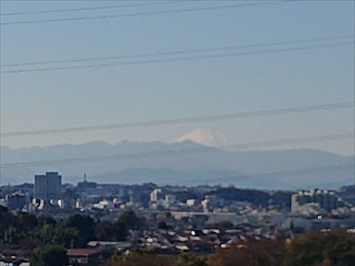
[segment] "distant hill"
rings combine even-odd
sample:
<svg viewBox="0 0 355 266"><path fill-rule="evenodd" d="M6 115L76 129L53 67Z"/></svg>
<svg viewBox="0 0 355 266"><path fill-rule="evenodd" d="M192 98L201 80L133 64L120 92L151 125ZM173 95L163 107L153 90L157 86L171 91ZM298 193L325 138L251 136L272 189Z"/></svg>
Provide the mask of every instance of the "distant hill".
<svg viewBox="0 0 355 266"><path fill-rule="evenodd" d="M337 171L328 171L298 174L290 171L301 169L322 168L337 165L345 165L354 164L354 156L342 156L322 151L309 149L262 151L248 151L236 152L220 150L216 148L201 145L188 140L173 143L155 142L132 142L124 141L113 145L103 142L94 142L78 145L60 145L41 148L37 147L18 149L12 149L8 147L1 147L1 164L46 161L60 161L55 164L27 165L23 167L11 168L2 167L2 184L16 184L24 182L33 182L34 174L43 173L47 171L58 171L62 174L64 182L75 183L82 179L83 174L87 173L88 179L99 182L110 183L130 183L153 182L159 184L184 184L188 185L205 184L234 184L241 187L276 189L312 188L316 187L333 188L354 183L354 167ZM93 157L93 160L70 160ZM67 163L61 163L60 160L67 160ZM272 175L265 175L265 173L276 173Z"/></svg>

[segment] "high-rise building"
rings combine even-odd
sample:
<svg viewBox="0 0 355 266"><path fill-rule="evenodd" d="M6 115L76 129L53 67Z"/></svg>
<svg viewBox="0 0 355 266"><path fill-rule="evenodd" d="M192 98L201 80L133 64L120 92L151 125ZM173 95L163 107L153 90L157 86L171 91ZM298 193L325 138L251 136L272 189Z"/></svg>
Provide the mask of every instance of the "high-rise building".
<svg viewBox="0 0 355 266"><path fill-rule="evenodd" d="M59 172L46 172L46 174L44 175L35 175L35 189L34 193L36 199L42 199L47 201L52 200L57 200L61 198L61 193L62 177L57 173Z"/></svg>

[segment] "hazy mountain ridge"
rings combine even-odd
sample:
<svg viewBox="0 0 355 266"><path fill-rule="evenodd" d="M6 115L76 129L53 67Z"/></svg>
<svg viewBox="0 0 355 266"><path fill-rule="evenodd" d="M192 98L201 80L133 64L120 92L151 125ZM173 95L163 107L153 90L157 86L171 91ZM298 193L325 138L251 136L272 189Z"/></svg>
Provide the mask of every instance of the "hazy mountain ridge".
<svg viewBox="0 0 355 266"><path fill-rule="evenodd" d="M301 169L329 167L335 165L348 165L354 163L354 156L342 156L323 151L308 149L261 151L242 151L236 152L219 150L215 148L208 148L202 145L187 140L179 143L149 142L134 142L124 141L113 145L103 142L93 142L77 145L69 145L65 144L42 148L38 147L18 149L12 149L8 147L1 147L2 165L13 163L60 160L95 157L97 161L78 163L61 164L13 168L2 167L2 184L10 183L33 182L33 175L47 171L59 171L63 176L65 182L78 182L85 172L91 180L108 183L135 183L152 182L164 184L183 184L190 185L210 183L217 184L234 184L246 187L264 188L337 187L354 182L354 168L330 172L323 172L304 175L265 175L265 173L271 173Z"/></svg>

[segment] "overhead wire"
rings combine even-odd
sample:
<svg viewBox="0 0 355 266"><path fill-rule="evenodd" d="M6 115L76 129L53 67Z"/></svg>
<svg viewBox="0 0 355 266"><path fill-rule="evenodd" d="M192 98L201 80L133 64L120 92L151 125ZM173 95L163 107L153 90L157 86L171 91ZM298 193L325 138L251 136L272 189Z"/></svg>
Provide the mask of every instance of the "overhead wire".
<svg viewBox="0 0 355 266"><path fill-rule="evenodd" d="M29 66L58 64L75 63L87 62L102 61L112 60L119 59L129 59L143 57L161 56L176 55L183 55L193 53L217 52L221 52L233 50L244 49L257 48L261 48L285 45L297 44L328 41L350 39L354 39L355 35L347 35L343 36L337 36L321 38L317 38L300 40L277 42L246 45L207 48L203 49L180 50L176 51L163 52L151 53L147 53L131 55L122 55L102 57L90 58L77 59L65 60L55 60L34 62L14 63L6 64L2 64L0 68L18 67Z"/></svg>
<svg viewBox="0 0 355 266"><path fill-rule="evenodd" d="M169 125L174 125L187 123L208 122L241 118L245 118L269 116L276 115L298 113L320 111L350 108L354 107L355 102L340 102L338 103L316 105L312 105L300 107L293 107L277 109L272 109L257 111L242 112L225 114L208 116L198 116L185 118L169 119L147 121L128 123L122 123L90 126L78 127L72 127L49 129L26 131L7 132L1 133L1 138L5 138L25 136L45 135L66 133L79 132L103 130L121 129L143 127L147 127Z"/></svg>
<svg viewBox="0 0 355 266"><path fill-rule="evenodd" d="M323 141L336 140L350 138L354 138L354 132L348 132L342 133L328 135L286 139L271 141L255 142L236 144L221 145L219 148L207 147L206 146L190 148L165 150L125 154L120 154L105 156L88 157L52 160L39 161L12 163L1 164L0 168L3 169L16 168L61 165L98 162L121 160L149 158L167 156L174 156L198 153L219 152L224 151L221 149L231 148L235 151L257 148L261 148L294 144L299 143L305 143Z"/></svg>
<svg viewBox="0 0 355 266"><path fill-rule="evenodd" d="M263 111L266 113L254 112L249 112L234 114L229 114L218 116L200 117L143 122L109 125L85 127L54 129L35 131L28 131L1 133L1 138L18 136L51 134L83 131L146 126L154 126L167 124L186 123L224 119L230 119L240 117L248 117L281 114L283 109L284 113L293 113L306 111L325 110L353 107L355 102L348 102L337 105L331 105L311 106L305 109L295 108L278 109ZM140 158L173 155L177 155L196 152L202 152L221 151L214 148L203 147L203 148L176 150L144 153L71 159L31 162L26 162L10 164L2 164L0 168L10 168L27 167L58 164L77 163L122 159ZM139 61L94 65L89 65L61 68L46 68L26 70L13 70L1 72L2 74L41 71L61 70L79 68L104 67L109 66L137 64L178 61L242 55L270 53L284 51L291 51L352 44L354 42L344 42L333 44L326 44L315 46L297 47L241 53L231 53L219 55L211 55L196 57L174 58ZM244 4L224 6L184 9L162 11L121 14L117 15L95 16L55 19L34 20L20 21L0 23L1 26L21 24L25 24L87 20L155 15L213 10L270 4L275 3L254 3L250 4ZM240 149L260 147L265 147L305 142L322 141L355 137L353 132L337 134L280 140L274 141L258 142L239 144L225 145L224 148L236 148ZM185 54L192 52L184 51L177 51L175 52L111 57L52 61L4 65L0 67L10 67L19 66L85 62L118 59L125 59L139 57ZM300 169L252 175L254 177L306 174L328 171L336 171L355 167L353 163L346 165L337 165L324 167ZM68 12L75 12L87 10L95 10L95 8L80 8L76 9L46 10L41 11L9 13L1 14L3 16L42 14ZM197 53L222 50L212 50L217 48L191 51ZM232 179L238 176L212 178L213 180ZM247 48L238 46L240 48L230 47L220 48L225 51L234 49ZM97 7L96 10L100 9L119 8L119 6ZM127 7L132 6L143 6L144 4L126 5ZM273 43L264 45L268 46L281 45ZM194 182L199 180L188 180ZM288 1L276 2L283 3ZM300 43L301 41L293 43Z"/></svg>
<svg viewBox="0 0 355 266"><path fill-rule="evenodd" d="M273 2L265 2L242 4L238 4L218 6L206 7L189 8L168 10L160 11L156 11L140 12L120 14L110 15L88 16L81 17L61 18L48 19L32 20L25 20L8 22L4 22L0 23L0 26L20 25L39 24L45 23L64 22L82 21L93 20L111 19L118 18L136 17L143 16L161 15L170 14L187 13L194 12L209 11L240 8L243 7L260 6L280 4L293 2L295 1L275 1L277 2L271 1Z"/></svg>
<svg viewBox="0 0 355 266"><path fill-rule="evenodd" d="M137 7L152 6L170 4L174 3L178 3L178 1L160 1L162 2L146 3L135 4L117 5L103 6L74 8L60 9L42 10L36 11L14 12L2 13L1 12L0 17L11 16L36 15L48 14L57 13L62 13L90 11L94 11L110 9L110 10L115 9L128 8L133 7Z"/></svg>
<svg viewBox="0 0 355 266"><path fill-rule="evenodd" d="M202 59L222 58L240 56L262 54L268 54L278 52L284 52L293 51L306 50L318 48L324 48L329 47L344 46L354 44L354 41L348 41L350 42L345 42L330 44L313 45L307 46L286 48L272 49L257 51L246 52L228 53L213 55L194 56L186 57L182 57L162 59L140 60L136 61L120 62L109 63L99 64L94 64L74 66L55 67L41 68L30 69L10 70L1 71L0 74L9 74L22 73L33 72L56 71L63 70L84 69L97 68L117 66L122 66L143 64L162 63L184 61L188 61Z"/></svg>

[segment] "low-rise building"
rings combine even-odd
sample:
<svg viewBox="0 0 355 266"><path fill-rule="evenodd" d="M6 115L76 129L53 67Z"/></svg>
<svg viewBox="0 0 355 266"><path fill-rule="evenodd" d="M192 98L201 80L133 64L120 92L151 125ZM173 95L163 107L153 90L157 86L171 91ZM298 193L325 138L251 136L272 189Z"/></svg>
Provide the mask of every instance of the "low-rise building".
<svg viewBox="0 0 355 266"><path fill-rule="evenodd" d="M99 249L70 249L67 251L67 255L69 262L70 265L95 266L103 264L102 263L102 257L101 250Z"/></svg>

